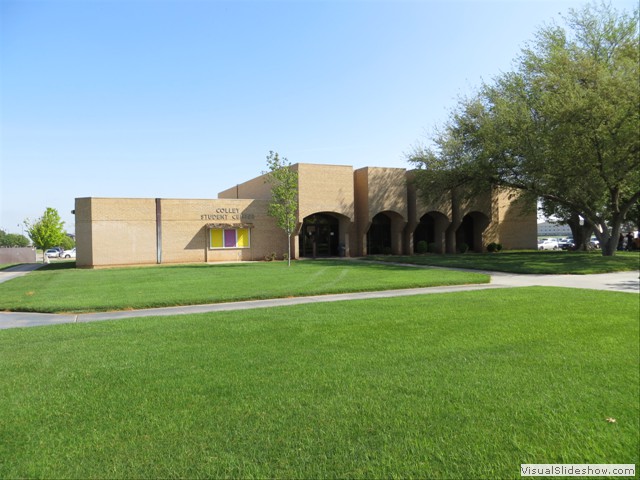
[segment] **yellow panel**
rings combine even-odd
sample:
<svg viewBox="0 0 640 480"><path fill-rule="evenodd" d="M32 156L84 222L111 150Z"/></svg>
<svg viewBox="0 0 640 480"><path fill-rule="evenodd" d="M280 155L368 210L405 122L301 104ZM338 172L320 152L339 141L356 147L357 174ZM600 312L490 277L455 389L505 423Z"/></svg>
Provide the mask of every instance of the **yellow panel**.
<svg viewBox="0 0 640 480"><path fill-rule="evenodd" d="M237 247L242 248L248 248L249 246L249 230L247 229L238 229L237 232Z"/></svg>
<svg viewBox="0 0 640 480"><path fill-rule="evenodd" d="M211 248L222 248L223 246L223 230L219 229L211 229L210 232Z"/></svg>

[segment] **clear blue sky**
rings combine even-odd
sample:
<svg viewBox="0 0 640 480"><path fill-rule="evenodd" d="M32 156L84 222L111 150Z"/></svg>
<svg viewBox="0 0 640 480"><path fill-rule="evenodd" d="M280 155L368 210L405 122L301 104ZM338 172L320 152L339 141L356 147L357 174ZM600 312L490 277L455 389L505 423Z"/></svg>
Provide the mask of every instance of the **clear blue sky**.
<svg viewBox="0 0 640 480"><path fill-rule="evenodd" d="M72 233L74 198L87 196L110 197L216 198L218 192L262 173L269 150L275 150L292 162L401 167L409 167L404 155L445 119L459 96L472 93L482 82L511 69L516 56L538 29L586 2L564 0L440 1L344 0L322 1L110 0L0 0L0 228L18 234L24 218L37 219L47 207L57 208ZM614 7L631 12L637 1L613 0Z"/></svg>

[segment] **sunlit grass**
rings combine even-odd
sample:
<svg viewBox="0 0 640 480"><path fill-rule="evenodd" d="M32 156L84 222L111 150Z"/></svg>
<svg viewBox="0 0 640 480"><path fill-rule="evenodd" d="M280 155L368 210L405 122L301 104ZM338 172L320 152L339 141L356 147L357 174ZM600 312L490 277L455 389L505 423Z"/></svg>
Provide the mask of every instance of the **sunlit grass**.
<svg viewBox="0 0 640 480"><path fill-rule="evenodd" d="M289 268L285 262L267 263L242 263L219 265L202 264L95 270L74 269L72 263L55 264L0 285L0 310L51 312L78 312L135 309L169 306L227 302L231 301L369 291L477 283L488 283L488 275L462 272L421 269L408 266L382 265L371 263L327 260L327 261L295 261Z"/></svg>
<svg viewBox="0 0 640 480"><path fill-rule="evenodd" d="M525 288L308 305L212 314L137 319L0 331L0 478L461 478L520 478L520 463L639 463L640 346L637 297L622 293L546 288Z"/></svg>

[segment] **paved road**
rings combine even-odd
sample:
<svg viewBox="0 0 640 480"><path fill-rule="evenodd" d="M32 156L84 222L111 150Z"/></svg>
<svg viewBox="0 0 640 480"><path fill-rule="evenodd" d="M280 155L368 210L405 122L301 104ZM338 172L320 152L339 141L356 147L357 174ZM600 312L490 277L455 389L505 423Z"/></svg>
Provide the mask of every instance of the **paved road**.
<svg viewBox="0 0 640 480"><path fill-rule="evenodd" d="M86 314L53 314L6 312L0 312L0 329L68 323L81 323L94 321L120 319L151 316L163 316L236 310L337 301L382 298L414 295L529 286L549 286L617 291L635 294L640 293L640 271L588 275L527 275L496 272L484 272L492 275L491 283L487 284L450 286L341 294L250 301L188 306L171 307L129 311L90 313ZM18 275L24 275L35 268L23 267L18 271L0 271L0 283Z"/></svg>

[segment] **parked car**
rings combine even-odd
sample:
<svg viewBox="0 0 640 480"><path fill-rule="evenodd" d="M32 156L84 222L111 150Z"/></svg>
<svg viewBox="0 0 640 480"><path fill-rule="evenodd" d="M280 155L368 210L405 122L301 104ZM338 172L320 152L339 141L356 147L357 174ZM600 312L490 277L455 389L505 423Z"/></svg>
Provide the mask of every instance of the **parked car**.
<svg viewBox="0 0 640 480"><path fill-rule="evenodd" d="M573 243L572 239L561 239L558 243L559 248L563 250L572 250L575 248L575 244Z"/></svg>
<svg viewBox="0 0 640 480"><path fill-rule="evenodd" d="M560 248L557 240L553 239L547 239L537 244L538 245L538 249L541 250L557 250Z"/></svg>
<svg viewBox="0 0 640 480"><path fill-rule="evenodd" d="M55 258L59 257L62 251L63 250L58 247L54 247L56 248L51 248L45 251L45 253L46 257L51 258Z"/></svg>
<svg viewBox="0 0 640 480"><path fill-rule="evenodd" d="M74 247L73 249L69 250L64 250L60 255L61 258L76 258L76 248Z"/></svg>

